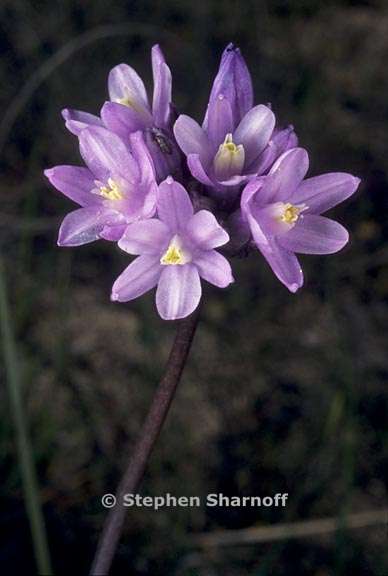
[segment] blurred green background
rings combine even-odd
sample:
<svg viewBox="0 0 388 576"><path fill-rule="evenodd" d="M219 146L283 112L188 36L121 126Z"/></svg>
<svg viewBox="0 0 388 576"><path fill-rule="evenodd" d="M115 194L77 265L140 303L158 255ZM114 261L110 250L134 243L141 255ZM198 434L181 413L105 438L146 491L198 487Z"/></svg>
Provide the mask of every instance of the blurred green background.
<svg viewBox="0 0 388 576"><path fill-rule="evenodd" d="M270 102L282 123L293 123L303 145L311 152L311 175L329 171L348 171L363 178L359 194L335 211L335 216L351 230L351 244L333 257L302 257L307 282L298 295L288 294L259 255L232 262L237 282L227 291L206 288L201 324L185 374L143 484L142 494L204 495L213 491L247 496L289 492L287 508L130 509L125 534L114 565L113 574L192 576L277 576L388 575L387 527L380 525L358 530L340 530L332 535L207 550L194 549L190 536L199 533L329 517L342 518L348 514L381 509L387 505L388 451L387 333L388 315L388 222L388 3L384 1L276 0L195 2L184 0L142 1L65 0L61 1L2 0L0 7L0 59L2 125L0 240L22 375L23 399L35 455L55 574L87 574L105 513L100 504L101 494L114 491L166 360L175 327L158 319L151 294L127 305L109 302L111 283L127 264L127 256L110 243L103 242L71 250L56 247L57 224L73 205L44 182L42 169L56 164L79 163L76 139L65 130L59 111L66 106L97 112L106 97L106 78L111 67L123 61L132 64L151 86L150 47L159 41L173 72L175 102L178 109L201 119L223 47L231 40L240 46L252 72L257 102ZM36 574L16 452L15 436L2 361L0 370L0 568L3 573Z"/></svg>

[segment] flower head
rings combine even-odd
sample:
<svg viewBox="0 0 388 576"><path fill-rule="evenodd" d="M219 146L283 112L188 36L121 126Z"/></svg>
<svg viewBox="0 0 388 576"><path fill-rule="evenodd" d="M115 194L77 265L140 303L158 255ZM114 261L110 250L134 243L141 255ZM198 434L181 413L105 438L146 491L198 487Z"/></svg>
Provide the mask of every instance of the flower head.
<svg viewBox="0 0 388 576"><path fill-rule="evenodd" d="M151 52L154 88L151 107L143 81L134 69L126 64L119 64L110 71L108 79L108 89L110 100L104 104L101 110L101 118L91 114L75 110L65 109L62 113L66 122L66 126L72 133L79 135L85 127L92 125L104 126L121 137L125 143L129 143L129 138L132 133L140 130L144 133L144 137L154 163L156 174L158 180L165 178L169 174L179 171L180 155L172 135L172 80L170 70L166 63L159 45L154 45Z"/></svg>
<svg viewBox="0 0 388 576"><path fill-rule="evenodd" d="M128 226L119 242L119 247L127 252L138 256L117 279L112 288L112 300L129 301L157 286L156 295L156 305L161 318L172 320L185 317L195 310L201 298L201 278L219 287L227 287L233 280L231 269L228 260L214 249L225 244L230 239L212 213L206 210L194 213L192 202L185 188L171 177L169 177L159 185L157 203L157 217L134 223Z"/></svg>
<svg viewBox="0 0 388 576"><path fill-rule="evenodd" d="M134 69L123 63L110 70L108 84L110 101L103 105L100 117L84 112L68 109L63 111L68 129L77 135L86 167L58 166L44 172L55 187L82 207L66 216L60 228L58 242L62 246L76 246L102 238L118 242L119 248L137 257L114 282L111 298L118 301L129 301L156 287L156 306L163 319L183 318L193 312L201 298L201 278L219 287L227 287L234 280L228 260L214 248L226 245L223 253L231 255L248 255L253 244L260 250L281 282L294 293L303 285L303 273L295 253L326 254L340 250L349 241L345 227L321 214L354 193L360 181L350 174L332 173L305 179L308 167L308 153L300 147L293 126L279 129L270 105L253 105L252 81L246 64L238 48L231 44L224 50L218 72L214 80L202 126L189 116L180 115L174 125L171 98L171 73L158 46L152 47L152 65L154 84L153 100L150 105L143 81ZM178 145L187 157L187 164L194 181L184 168Z"/></svg>
<svg viewBox="0 0 388 576"><path fill-rule="evenodd" d="M241 205L242 215L250 229L254 242L267 260L277 277L294 293L303 283L303 273L295 253L316 254L328 254L338 252L348 241L348 232L343 226L321 214L349 197L357 190L360 180L352 175L344 173L330 173L310 178L304 179L308 169L308 154L303 148L294 148L283 154L273 166L268 175L256 179L247 184L242 194Z"/></svg>
<svg viewBox="0 0 388 576"><path fill-rule="evenodd" d="M87 167L67 166L58 166L45 170L45 175L58 190L79 204L81 208L69 213L63 221L59 231L58 244L62 246L75 246L91 242L100 238L117 241L122 235L127 225L137 219L150 217L155 213L157 186L155 180L153 164L141 132L137 132L131 135L130 139L132 154L118 136L99 126L92 126L82 130L79 136L80 142L80 151Z"/></svg>

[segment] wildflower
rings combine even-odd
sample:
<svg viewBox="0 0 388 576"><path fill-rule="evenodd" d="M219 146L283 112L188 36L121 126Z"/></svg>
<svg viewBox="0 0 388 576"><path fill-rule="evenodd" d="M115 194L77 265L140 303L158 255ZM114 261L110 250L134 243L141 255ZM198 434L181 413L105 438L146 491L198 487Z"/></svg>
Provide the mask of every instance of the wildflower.
<svg viewBox="0 0 388 576"><path fill-rule="evenodd" d="M81 208L69 213L62 222L59 232L58 242L59 246L77 246L102 238L115 241L119 240L128 224L140 218L152 217L156 208L156 197L157 189L152 161L141 132L134 133L130 136L131 154L118 136L99 126L90 126L79 133L80 151L87 167L69 166L58 166L45 170L45 175L58 190L79 204Z"/></svg>
<svg viewBox="0 0 388 576"><path fill-rule="evenodd" d="M214 249L227 243L230 238L211 212L203 209L194 214L193 205L185 188L171 177L169 177L159 185L157 201L157 218L136 222L128 226L118 244L124 251L138 256L123 272L113 284L111 300L128 301L138 297L156 286L156 305L161 318L171 320L186 317L196 309L201 297L201 278L216 286L224 288L234 281L228 260Z"/></svg>
<svg viewBox="0 0 388 576"><path fill-rule="evenodd" d="M119 64L110 71L108 79L108 89L110 100L104 104L101 110L101 118L91 114L75 110L66 109L61 113L65 119L67 128L74 134L79 135L83 129L89 125L95 125L104 126L122 138L124 142L128 144L130 134L139 130L143 131L146 143L153 159L158 180L165 178L168 174L177 172L179 168L180 155L172 134L172 80L170 70L166 63L162 52L159 46L155 45L151 50L154 87L152 106L150 106L146 90L143 81L134 69L126 64Z"/></svg>
<svg viewBox="0 0 388 576"><path fill-rule="evenodd" d="M276 276L286 285L291 292L295 292L303 285L303 273L295 253L314 254L328 254L337 252L345 246L349 237L347 230L337 222L320 215L353 194L361 181L352 175L344 173L330 173L305 179L309 163L307 151L298 147L284 153L275 163L267 176L260 177L248 183L242 193L241 204L242 215L249 227L254 242L267 260Z"/></svg>
<svg viewBox="0 0 388 576"><path fill-rule="evenodd" d="M253 107L253 92L251 78L245 62L239 50L230 43L225 50L222 56L219 70L214 81L202 127L193 119L185 115L180 115L174 126L174 133L179 146L187 157L188 166L193 176L210 189L213 194L221 198L234 200L238 190L238 186L250 178L265 173L278 156L292 146L297 146L297 140L292 126L283 130L275 129L275 116L268 106L260 105Z"/></svg>

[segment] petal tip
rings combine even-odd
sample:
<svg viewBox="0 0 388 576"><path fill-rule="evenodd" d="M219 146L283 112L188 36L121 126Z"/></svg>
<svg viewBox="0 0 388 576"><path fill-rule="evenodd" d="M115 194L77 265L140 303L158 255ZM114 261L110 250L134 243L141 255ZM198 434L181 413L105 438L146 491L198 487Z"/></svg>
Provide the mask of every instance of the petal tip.
<svg viewBox="0 0 388 576"><path fill-rule="evenodd" d="M296 283L293 283L288 286L289 290L293 293L296 293L301 287L302 286Z"/></svg>

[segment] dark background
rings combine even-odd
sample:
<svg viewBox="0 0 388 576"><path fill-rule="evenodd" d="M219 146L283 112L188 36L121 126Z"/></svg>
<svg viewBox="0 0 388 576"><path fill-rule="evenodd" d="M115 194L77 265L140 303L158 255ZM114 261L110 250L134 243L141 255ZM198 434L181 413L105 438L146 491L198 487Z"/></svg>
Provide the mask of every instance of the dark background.
<svg viewBox="0 0 388 576"><path fill-rule="evenodd" d="M387 503L388 437L387 349L388 297L387 239L388 109L388 3L384 1L186 1L52 1L2 0L0 6L1 137L4 144L1 156L0 239L19 353L23 366L23 395L39 476L55 574L86 574L105 514L100 503L101 494L114 491L167 356L175 327L156 316L152 294L126 305L109 302L111 284L129 261L112 243L102 242L71 250L56 247L57 224L74 205L48 186L41 174L44 167L79 162L76 139L65 130L59 111L66 106L97 112L106 97L106 78L111 67L123 61L132 64L151 86L150 47L159 41L173 72L174 98L177 108L201 119L221 52L230 40L240 46L252 72L257 102L271 102L281 122L294 124L301 142L311 152L311 175L337 170L350 172L363 178L360 192L333 213L351 231L351 242L338 256L302 257L307 283L297 295L290 294L276 279L260 255L232 262L237 282L229 290L206 289L201 323L185 374L141 491L145 494L205 495L213 491L247 496L289 492L287 508L131 510L114 567L114 574L205 576L294 576L369 575L388 576L387 526L340 532L332 535L205 551L193 549L190 534L344 515L383 508ZM34 562L16 454L15 435L1 367L0 410L0 564L2 573L34 573Z"/></svg>

